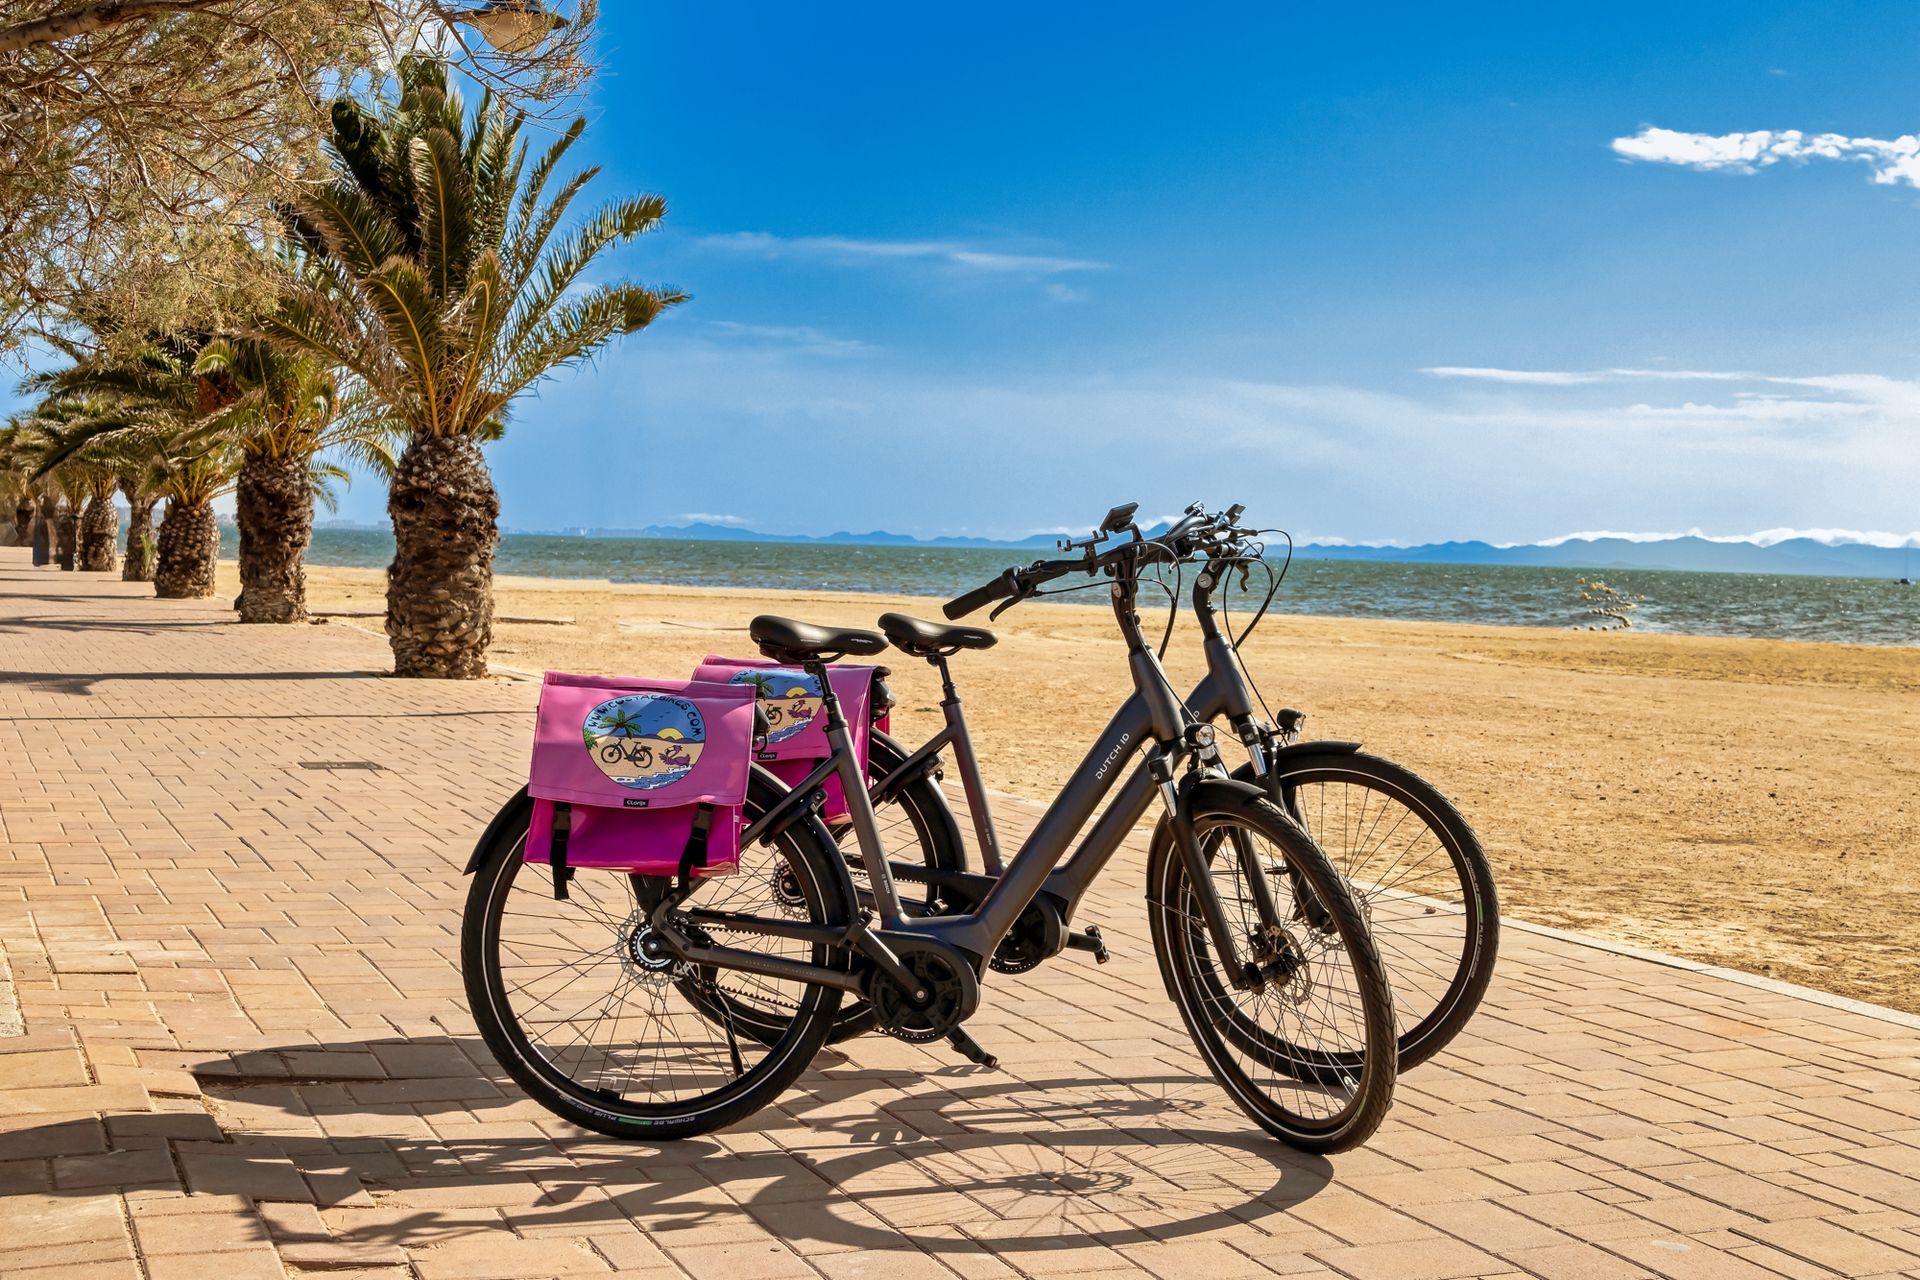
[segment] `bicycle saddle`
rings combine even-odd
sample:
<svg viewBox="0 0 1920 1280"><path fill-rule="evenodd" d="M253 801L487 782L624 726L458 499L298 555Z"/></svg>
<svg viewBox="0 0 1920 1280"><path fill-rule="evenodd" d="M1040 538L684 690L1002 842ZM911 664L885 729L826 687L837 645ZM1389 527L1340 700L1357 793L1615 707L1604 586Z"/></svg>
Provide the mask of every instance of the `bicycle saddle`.
<svg viewBox="0 0 1920 1280"><path fill-rule="evenodd" d="M867 656L883 652L887 646L883 637L870 631L852 628L821 626L772 615L761 615L750 620L749 633L763 654L777 662L796 663L847 656Z"/></svg>
<svg viewBox="0 0 1920 1280"><path fill-rule="evenodd" d="M998 639L991 631L976 627L928 622L897 613L886 613L877 620L881 630L895 646L913 656L924 657L966 649L982 650L992 647Z"/></svg>

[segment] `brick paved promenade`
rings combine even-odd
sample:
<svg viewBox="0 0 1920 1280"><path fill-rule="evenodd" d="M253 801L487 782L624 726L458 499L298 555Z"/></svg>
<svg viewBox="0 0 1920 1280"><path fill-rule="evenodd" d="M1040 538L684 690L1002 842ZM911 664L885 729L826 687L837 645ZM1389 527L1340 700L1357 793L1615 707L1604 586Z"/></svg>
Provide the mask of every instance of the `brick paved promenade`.
<svg viewBox="0 0 1920 1280"><path fill-rule="evenodd" d="M498 1075L463 1013L455 953L464 861L477 831L523 770L535 690L530 684L441 685L384 679L385 641L346 627L239 628L221 607L150 600L142 587L28 568L24 551L0 550L0 1261L8 1280L77 1276L228 1280L295 1275L467 1278L623 1273L750 1279L815 1276L1341 1276L1359 1280L1855 1277L1920 1275L1920 1022L1543 935L1510 931L1499 978L1474 1028L1446 1055L1404 1079L1394 1116L1366 1150L1321 1161L1265 1141L1227 1105L1188 1047L1144 941L1138 846L1118 864L1094 910L1117 951L1104 969L1077 955L993 985L973 1030L1005 1065L995 1074L878 1038L826 1055L779 1107L731 1133L663 1149L614 1143L555 1122Z"/></svg>

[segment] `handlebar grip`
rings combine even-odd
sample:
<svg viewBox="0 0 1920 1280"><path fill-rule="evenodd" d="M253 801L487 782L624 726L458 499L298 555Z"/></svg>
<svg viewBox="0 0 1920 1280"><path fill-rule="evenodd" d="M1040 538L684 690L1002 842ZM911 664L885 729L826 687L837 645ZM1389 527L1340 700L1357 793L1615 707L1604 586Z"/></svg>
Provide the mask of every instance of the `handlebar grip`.
<svg viewBox="0 0 1920 1280"><path fill-rule="evenodd" d="M942 609L948 620L956 620L976 611L995 600L1012 595L1014 570L1008 570L999 577L948 602Z"/></svg>

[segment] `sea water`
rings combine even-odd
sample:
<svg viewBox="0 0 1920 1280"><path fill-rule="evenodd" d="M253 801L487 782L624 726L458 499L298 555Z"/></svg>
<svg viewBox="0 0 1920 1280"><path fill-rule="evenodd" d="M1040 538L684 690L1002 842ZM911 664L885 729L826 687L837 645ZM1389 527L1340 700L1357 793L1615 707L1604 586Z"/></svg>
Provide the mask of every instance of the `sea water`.
<svg viewBox="0 0 1920 1280"><path fill-rule="evenodd" d="M1646 631L1920 646L1920 589L1885 580L1807 576L1312 560L1304 556L1291 563L1272 606L1276 612L1393 619L1572 628L1591 624L1579 579L1598 579L1641 599L1631 614L1635 627ZM977 549L574 537L510 533L502 538L494 567L503 574L729 588L846 591L948 598L978 585L1010 565L1027 563L1041 553L1013 548ZM312 564L385 568L393 553L391 534L374 530L319 529L307 558ZM1235 610L1243 610L1265 592L1265 578L1256 570L1251 597L1235 596ZM1065 602L1105 603L1101 592L1061 596ZM232 529L223 530L223 555L233 555Z"/></svg>

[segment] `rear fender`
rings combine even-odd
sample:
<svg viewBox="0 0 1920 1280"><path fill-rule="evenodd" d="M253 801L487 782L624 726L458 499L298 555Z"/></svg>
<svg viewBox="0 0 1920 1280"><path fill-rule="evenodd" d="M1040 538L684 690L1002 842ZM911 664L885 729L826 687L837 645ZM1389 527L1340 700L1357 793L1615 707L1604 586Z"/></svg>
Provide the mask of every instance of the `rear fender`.
<svg viewBox="0 0 1920 1280"><path fill-rule="evenodd" d="M480 838L462 873L471 875L480 868L487 852L499 838L507 838L528 827L531 821L532 803L526 787L522 786L515 794L495 815Z"/></svg>

